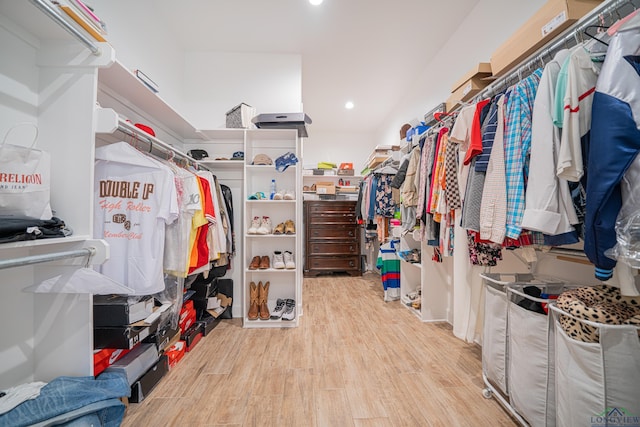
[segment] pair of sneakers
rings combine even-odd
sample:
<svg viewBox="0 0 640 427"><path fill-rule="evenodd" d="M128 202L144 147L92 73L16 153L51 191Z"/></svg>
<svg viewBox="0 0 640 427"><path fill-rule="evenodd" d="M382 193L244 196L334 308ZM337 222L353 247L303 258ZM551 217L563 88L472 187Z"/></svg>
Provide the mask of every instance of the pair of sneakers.
<svg viewBox="0 0 640 427"><path fill-rule="evenodd" d="M290 190L286 190L284 191L280 190L275 193L273 197L273 200L293 200L295 199L295 195L294 191Z"/></svg>
<svg viewBox="0 0 640 427"><path fill-rule="evenodd" d="M270 217L266 216L258 217L260 216L255 216L252 220L251 225L247 231L247 234L251 234L266 235L272 233L272 223Z"/></svg>
<svg viewBox="0 0 640 427"><path fill-rule="evenodd" d="M276 302L276 307L271 312L270 318L275 320L279 319L286 320L295 320L295 300L291 299L284 299L278 298Z"/></svg>
<svg viewBox="0 0 640 427"><path fill-rule="evenodd" d="M288 251L274 251L273 260L273 269L294 269L296 268L292 252Z"/></svg>

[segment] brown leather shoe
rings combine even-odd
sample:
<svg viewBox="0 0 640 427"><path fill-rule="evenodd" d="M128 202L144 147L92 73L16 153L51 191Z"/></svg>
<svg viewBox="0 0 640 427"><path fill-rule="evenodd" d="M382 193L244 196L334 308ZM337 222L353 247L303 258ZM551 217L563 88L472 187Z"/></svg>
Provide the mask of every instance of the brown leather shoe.
<svg viewBox="0 0 640 427"><path fill-rule="evenodd" d="M263 256L260 258L259 265L259 269L269 269L270 267L270 260L268 256Z"/></svg>
<svg viewBox="0 0 640 427"><path fill-rule="evenodd" d="M260 268L260 263L261 259L260 256L254 256L251 261L249 266L249 270L256 270L256 269Z"/></svg>
<svg viewBox="0 0 640 427"><path fill-rule="evenodd" d="M268 280L264 285L260 282L258 286L258 296L259 312L259 316L261 320L270 320L270 312L267 304L268 298L268 294L270 283Z"/></svg>
<svg viewBox="0 0 640 427"><path fill-rule="evenodd" d="M257 286L253 281L250 284L250 303L249 310L247 315L249 320L254 320L258 319L259 315L259 303L258 305L259 297L259 288L263 286L261 281Z"/></svg>
<svg viewBox="0 0 640 427"><path fill-rule="evenodd" d="M295 234L295 223L291 220L286 220L284 224L284 230L285 234L290 235Z"/></svg>
<svg viewBox="0 0 640 427"><path fill-rule="evenodd" d="M285 232L285 223L280 223L274 228L273 233L274 235L278 235L286 233Z"/></svg>

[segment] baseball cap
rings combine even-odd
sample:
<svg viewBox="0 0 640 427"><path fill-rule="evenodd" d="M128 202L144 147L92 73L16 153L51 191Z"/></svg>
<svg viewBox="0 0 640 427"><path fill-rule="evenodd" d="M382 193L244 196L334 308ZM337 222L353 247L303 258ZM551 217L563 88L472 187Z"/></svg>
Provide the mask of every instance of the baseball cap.
<svg viewBox="0 0 640 427"><path fill-rule="evenodd" d="M278 172L284 172L288 167L297 164L298 160L294 153L289 152L279 157L275 160L275 167Z"/></svg>
<svg viewBox="0 0 640 427"><path fill-rule="evenodd" d="M244 152L242 151L237 151L233 153L231 160L244 160Z"/></svg>
<svg viewBox="0 0 640 427"><path fill-rule="evenodd" d="M254 158L252 164L255 165L271 165L274 163L273 162L270 157L265 154L257 154Z"/></svg>

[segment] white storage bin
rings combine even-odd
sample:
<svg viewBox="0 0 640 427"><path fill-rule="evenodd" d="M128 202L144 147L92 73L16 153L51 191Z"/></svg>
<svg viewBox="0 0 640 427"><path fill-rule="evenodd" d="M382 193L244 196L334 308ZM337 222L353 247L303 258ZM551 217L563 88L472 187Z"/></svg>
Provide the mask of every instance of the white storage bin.
<svg viewBox="0 0 640 427"><path fill-rule="evenodd" d="M554 335L551 315L533 311L518 304L538 304L542 308L552 302L551 296L556 296L565 290L576 285L569 285L559 280L545 278L525 284L507 284L508 308L508 378L510 405L532 426L555 426L555 384L554 361ZM545 298L537 298L525 293L524 288L528 286L537 286Z"/></svg>
<svg viewBox="0 0 640 427"><path fill-rule="evenodd" d="M630 325L608 325L579 319L551 304L555 342L556 402L556 426L563 427L603 426L640 426L640 340L638 336L639 327ZM559 322L560 316L568 316L581 323L598 328L600 343L588 343L575 340L566 334Z"/></svg>
<svg viewBox="0 0 640 427"><path fill-rule="evenodd" d="M506 399L508 395L507 371L508 357L507 345L508 341L507 330L507 302L506 285L518 282L528 282L534 279L532 274L510 274L484 273L479 275L483 278L485 305L482 346L482 359L483 375L485 382L489 387L502 393L502 398Z"/></svg>

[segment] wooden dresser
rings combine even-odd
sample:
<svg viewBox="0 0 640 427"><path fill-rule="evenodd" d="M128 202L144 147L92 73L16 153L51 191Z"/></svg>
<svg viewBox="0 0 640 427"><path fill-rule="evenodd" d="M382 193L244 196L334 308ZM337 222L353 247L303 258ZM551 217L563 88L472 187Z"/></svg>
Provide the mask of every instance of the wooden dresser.
<svg viewBox="0 0 640 427"><path fill-rule="evenodd" d="M355 209L356 201L304 201L305 258L304 275L308 277L324 273L344 272L354 276L362 276L360 253L360 231L357 223Z"/></svg>

